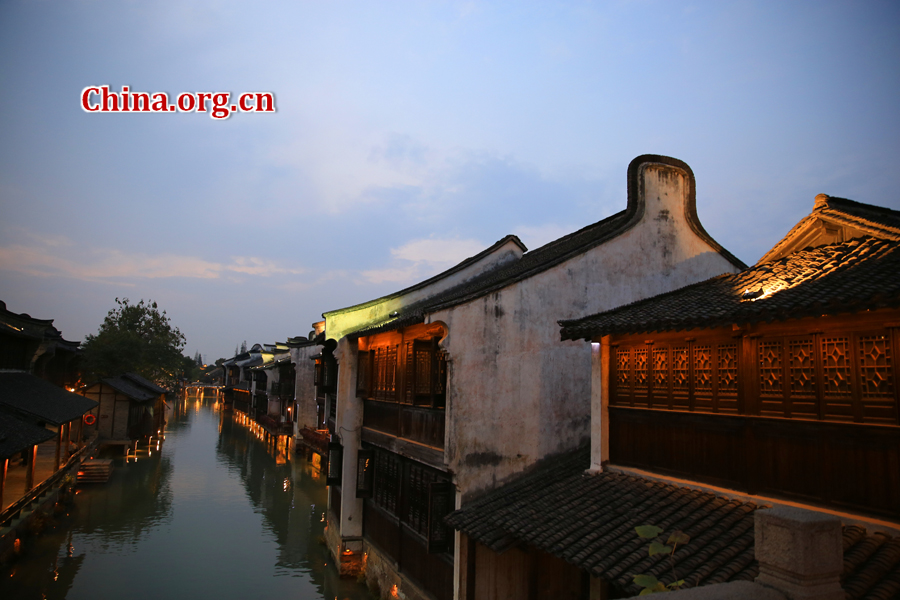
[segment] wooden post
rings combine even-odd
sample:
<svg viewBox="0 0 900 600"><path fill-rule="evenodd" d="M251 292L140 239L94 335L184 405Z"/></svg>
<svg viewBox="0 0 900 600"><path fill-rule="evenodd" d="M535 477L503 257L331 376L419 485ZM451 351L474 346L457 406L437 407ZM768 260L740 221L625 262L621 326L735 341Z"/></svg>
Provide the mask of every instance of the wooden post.
<svg viewBox="0 0 900 600"><path fill-rule="evenodd" d="M25 494L34 488L34 484L35 466L37 450L37 445L33 445L28 453L27 458L26 488L24 492Z"/></svg>
<svg viewBox="0 0 900 600"><path fill-rule="evenodd" d="M68 462L69 454L69 448L71 441L71 429L72 423L71 421L65 424L66 429L65 438L65 454L63 454Z"/></svg>
<svg viewBox="0 0 900 600"><path fill-rule="evenodd" d="M61 424L57 426L58 428L57 435L56 444L55 465L54 472L58 471L60 467L61 451L62 437L62 431L63 425Z"/></svg>
<svg viewBox="0 0 900 600"><path fill-rule="evenodd" d="M5 482L7 475L9 458L5 458L7 459L3 459L2 468L0 471L0 512L2 512L5 507L3 500L3 494L5 486Z"/></svg>

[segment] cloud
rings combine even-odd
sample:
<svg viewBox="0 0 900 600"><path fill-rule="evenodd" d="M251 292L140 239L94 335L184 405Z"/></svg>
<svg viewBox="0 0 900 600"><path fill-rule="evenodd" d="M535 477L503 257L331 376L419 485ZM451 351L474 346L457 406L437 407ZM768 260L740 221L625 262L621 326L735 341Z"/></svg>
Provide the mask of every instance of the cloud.
<svg viewBox="0 0 900 600"><path fill-rule="evenodd" d="M412 240L401 246L390 250L392 257L392 264L386 268L363 271L362 275L368 282L376 284L385 283L410 283L427 278L449 268L467 258L479 253L487 247L485 243L472 239L447 239L430 238Z"/></svg>
<svg viewBox="0 0 900 600"><path fill-rule="evenodd" d="M229 263L209 261L198 257L166 253L162 254L130 253L114 248L93 247L77 243L62 236L42 236L26 232L27 242L0 246L0 268L33 276L48 277L61 276L90 281L101 281L127 279L184 278L205 279L216 279L228 274L237 274L261 277L286 274L295 275L303 273L303 269L282 266L273 260L255 257L232 257Z"/></svg>
<svg viewBox="0 0 900 600"><path fill-rule="evenodd" d="M223 267L224 269L234 272L257 276L268 276L286 274L297 275L305 273L305 269L289 268L280 266L275 262L271 260L255 257L232 257L232 263Z"/></svg>

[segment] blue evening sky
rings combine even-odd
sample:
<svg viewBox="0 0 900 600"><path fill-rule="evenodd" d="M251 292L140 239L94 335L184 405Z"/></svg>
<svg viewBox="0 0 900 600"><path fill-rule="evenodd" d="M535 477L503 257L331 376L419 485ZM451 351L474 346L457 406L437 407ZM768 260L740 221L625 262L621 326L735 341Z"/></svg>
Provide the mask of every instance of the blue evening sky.
<svg viewBox="0 0 900 600"><path fill-rule="evenodd" d="M531 249L625 208L627 164L641 153L665 154L686 161L696 174L698 215L710 235L750 265L811 210L818 192L900 209L900 3L890 1L702 2L651 1L565 2L246 2L210 0L73 0L65 2L6 0L0 6L0 296L11 310L53 319L68 340L94 333L116 297L155 299L187 336L186 354L201 352L209 360L230 355L239 342L272 342L307 333L323 312L371 299L429 277L513 232ZM81 89L101 85L149 92L270 91L277 97L275 114L236 114L221 122L202 114L99 114L81 110Z"/></svg>

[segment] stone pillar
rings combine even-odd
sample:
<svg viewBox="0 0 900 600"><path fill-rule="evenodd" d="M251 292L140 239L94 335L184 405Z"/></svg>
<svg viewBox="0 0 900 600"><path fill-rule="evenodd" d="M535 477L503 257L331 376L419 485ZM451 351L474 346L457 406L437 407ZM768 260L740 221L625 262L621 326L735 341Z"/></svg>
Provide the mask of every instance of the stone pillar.
<svg viewBox="0 0 900 600"><path fill-rule="evenodd" d="M363 500L356 498L357 461L361 440L361 431L363 419L363 403L356 396L356 385L358 365L358 342L344 337L339 341L335 354L338 364L336 427L343 449L340 528L341 546L335 554L339 559L340 575L354 575L361 567L362 552Z"/></svg>
<svg viewBox="0 0 900 600"><path fill-rule="evenodd" d="M776 589L792 600L843 600L846 596L840 585L840 578L843 567L842 525L837 517L789 506L780 506L775 508L758 510L755 514L755 553L759 564L760 572L755 581L760 584Z"/></svg>
<svg viewBox="0 0 900 600"><path fill-rule="evenodd" d="M591 462L590 471L597 473L602 472L603 466L609 459L609 415L608 410L610 353L609 336L604 336L600 342L591 342L591 362L592 366L591 383Z"/></svg>

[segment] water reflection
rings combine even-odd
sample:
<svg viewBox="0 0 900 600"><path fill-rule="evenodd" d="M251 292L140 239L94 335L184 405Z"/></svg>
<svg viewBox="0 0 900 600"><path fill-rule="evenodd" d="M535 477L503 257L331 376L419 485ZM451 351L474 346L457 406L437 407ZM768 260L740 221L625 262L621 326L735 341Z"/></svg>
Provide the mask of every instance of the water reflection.
<svg viewBox="0 0 900 600"><path fill-rule="evenodd" d="M163 442L142 446L130 460L119 457L109 483L93 487L81 486L69 514L59 515L51 532L24 540L23 557L0 571L0 598L136 598L249 598L282 596L294 598L369 598L365 589L354 582L339 579L324 547L317 540L323 535L326 492L322 478L306 461L291 455L283 445L266 442L258 432L212 402L190 398L174 403Z"/></svg>

